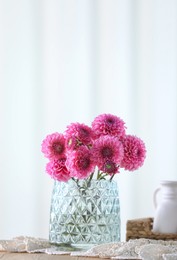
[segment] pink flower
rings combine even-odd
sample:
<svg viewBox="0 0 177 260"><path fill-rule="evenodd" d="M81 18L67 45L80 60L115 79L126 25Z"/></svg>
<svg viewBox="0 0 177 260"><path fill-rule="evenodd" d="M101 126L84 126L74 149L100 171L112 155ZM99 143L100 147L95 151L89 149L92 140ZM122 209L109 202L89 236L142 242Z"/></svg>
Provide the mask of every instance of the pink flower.
<svg viewBox="0 0 177 260"><path fill-rule="evenodd" d="M55 159L51 161L48 162L46 166L46 171L51 177L52 178L59 181L64 181L64 182L68 181L71 177L70 178L70 173L66 167L65 162L66 162L66 158L61 158L59 159Z"/></svg>
<svg viewBox="0 0 177 260"><path fill-rule="evenodd" d="M81 146L76 150L74 150L68 153L67 159L66 161L66 165L69 170L72 177L78 177L76 178L81 179L85 178L94 171L95 165L93 161L91 150L90 150L85 146Z"/></svg>
<svg viewBox="0 0 177 260"><path fill-rule="evenodd" d="M108 173L110 175L114 174L119 173L119 165L114 162L110 160L106 160L100 169L102 171L105 173Z"/></svg>
<svg viewBox="0 0 177 260"><path fill-rule="evenodd" d="M109 114L102 114L98 116L97 116L92 123L92 128L95 133L96 136L107 135L116 136L120 138L121 137L125 135L125 124L123 120L116 116Z"/></svg>
<svg viewBox="0 0 177 260"><path fill-rule="evenodd" d="M112 161L116 163L117 164L119 164L123 158L124 152L122 143L121 143L117 137L109 136L102 136L95 140L95 141L93 145L93 150L94 160L97 166L100 168L104 165L107 160Z"/></svg>
<svg viewBox="0 0 177 260"><path fill-rule="evenodd" d="M124 149L124 155L123 159L121 163L121 168L122 166L125 170L129 170L132 171L137 169L143 165L146 155L146 150L144 142L139 138L135 136L129 135L128 135L124 137L122 141Z"/></svg>
<svg viewBox="0 0 177 260"><path fill-rule="evenodd" d="M73 123L68 126L66 132L65 130L65 135L67 147L69 149L76 149L80 146L82 145L86 145L88 146L92 144L93 135L93 131L92 131L91 127L88 126L84 124L77 123Z"/></svg>
<svg viewBox="0 0 177 260"><path fill-rule="evenodd" d="M62 158L65 154L65 139L63 134L58 133L54 133L50 135L49 135L43 140L41 150L47 158L52 159Z"/></svg>

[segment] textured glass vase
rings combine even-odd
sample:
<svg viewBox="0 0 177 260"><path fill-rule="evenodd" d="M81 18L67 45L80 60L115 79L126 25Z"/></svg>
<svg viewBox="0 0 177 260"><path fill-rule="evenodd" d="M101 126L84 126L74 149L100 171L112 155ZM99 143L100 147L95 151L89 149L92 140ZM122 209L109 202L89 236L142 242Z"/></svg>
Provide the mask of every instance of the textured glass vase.
<svg viewBox="0 0 177 260"><path fill-rule="evenodd" d="M50 214L50 220L49 239L51 243L62 244L66 244L78 247L87 247L98 244L120 241L120 208L118 190L116 182L105 180L92 180L90 183L86 180L80 180L76 183L73 179L66 182L61 182L55 181L52 196Z"/></svg>

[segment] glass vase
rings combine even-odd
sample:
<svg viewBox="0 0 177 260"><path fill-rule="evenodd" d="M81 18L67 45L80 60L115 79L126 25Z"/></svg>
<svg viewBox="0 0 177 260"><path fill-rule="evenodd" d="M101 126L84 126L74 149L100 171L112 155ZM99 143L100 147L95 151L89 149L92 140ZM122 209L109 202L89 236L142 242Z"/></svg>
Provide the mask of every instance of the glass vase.
<svg viewBox="0 0 177 260"><path fill-rule="evenodd" d="M75 181L71 179L67 182L61 182L55 181L52 194L50 214L49 241L56 244L67 244L73 247L89 247L98 244L120 241L120 209L118 189L116 181L100 180L83 180Z"/></svg>

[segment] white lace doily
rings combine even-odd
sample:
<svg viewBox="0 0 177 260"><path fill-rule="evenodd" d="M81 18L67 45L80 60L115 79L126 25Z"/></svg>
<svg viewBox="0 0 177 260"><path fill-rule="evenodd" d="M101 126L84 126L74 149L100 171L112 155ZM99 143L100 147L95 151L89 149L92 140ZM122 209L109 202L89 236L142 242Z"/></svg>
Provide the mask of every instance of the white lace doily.
<svg viewBox="0 0 177 260"><path fill-rule="evenodd" d="M171 254L166 254L162 255L164 260L176 260L177 258L177 254L173 253Z"/></svg>
<svg viewBox="0 0 177 260"><path fill-rule="evenodd" d="M71 253L71 255L76 256L88 256L104 258L119 259L137 259L150 260L167 259L165 260L175 259L177 260L177 242L175 241L164 241L160 240L142 239L134 239L136 240L131 240L128 242L104 244L102 245L96 246L89 250L85 252L77 252Z"/></svg>
<svg viewBox="0 0 177 260"><path fill-rule="evenodd" d="M33 237L20 236L20 237L13 238L12 240L0 240L0 251L15 252L30 252L30 253L37 250L37 251L43 249L50 247L51 247L51 245L48 240L44 239L33 238Z"/></svg>
<svg viewBox="0 0 177 260"><path fill-rule="evenodd" d="M95 246L88 250L84 251L77 251L77 249L65 245L61 246L51 245L48 240L39 238L21 236L15 238L11 240L0 240L0 251L17 252L38 253L55 254L77 256L93 257L115 259L127 259L157 260L161 259L166 260L177 260L177 241L168 241L148 239L138 239L130 240L127 242L109 243Z"/></svg>

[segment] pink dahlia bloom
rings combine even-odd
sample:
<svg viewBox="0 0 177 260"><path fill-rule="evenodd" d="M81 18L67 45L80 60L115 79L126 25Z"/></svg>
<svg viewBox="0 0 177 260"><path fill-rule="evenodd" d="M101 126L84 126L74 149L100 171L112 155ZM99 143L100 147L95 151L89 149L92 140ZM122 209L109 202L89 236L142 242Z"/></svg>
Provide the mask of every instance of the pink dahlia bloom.
<svg viewBox="0 0 177 260"><path fill-rule="evenodd" d="M106 161L112 161L116 163L117 164L119 164L123 158L124 154L124 151L122 143L121 143L117 137L109 136L101 136L94 142L93 146L93 150L94 160L96 164L99 168L102 168Z"/></svg>
<svg viewBox="0 0 177 260"><path fill-rule="evenodd" d="M51 161L48 162L46 166L46 171L51 177L52 178L59 181L64 181L64 182L68 181L71 177L70 178L70 173L66 167L65 162L66 162L66 158L62 158L60 159L55 159Z"/></svg>
<svg viewBox="0 0 177 260"><path fill-rule="evenodd" d="M135 136L129 135L128 135L124 137L122 141L124 149L124 155L123 159L121 163L121 168L122 166L125 170L129 170L132 171L137 169L143 165L146 155L146 150L144 142L139 138Z"/></svg>
<svg viewBox="0 0 177 260"><path fill-rule="evenodd" d="M65 132L65 136L66 140L67 148L72 150L77 148L82 145L86 145L88 146L92 144L93 135L93 131L92 131L91 127L88 126L84 124L76 123L71 123L67 128Z"/></svg>
<svg viewBox="0 0 177 260"><path fill-rule="evenodd" d="M65 154L65 139L63 134L57 133L52 133L54 134L47 135L45 139L43 141L41 146L41 150L47 158L52 159L62 158Z"/></svg>
<svg viewBox="0 0 177 260"><path fill-rule="evenodd" d="M100 114L102 115L97 116L92 123L92 128L96 136L109 135L119 137L119 138L125 135L125 124L123 120L116 116L111 114Z"/></svg>
<svg viewBox="0 0 177 260"><path fill-rule="evenodd" d="M92 155L91 150L90 150L85 146L81 146L76 150L74 150L69 153L67 157L66 164L66 165L70 172L71 176L71 177L75 177L79 179L83 179L89 176L94 170L95 164L94 164Z"/></svg>
<svg viewBox="0 0 177 260"><path fill-rule="evenodd" d="M111 175L118 173L119 173L119 165L114 162L110 160L106 160L102 166L101 168L100 166L100 170L103 171L103 172L108 174Z"/></svg>

